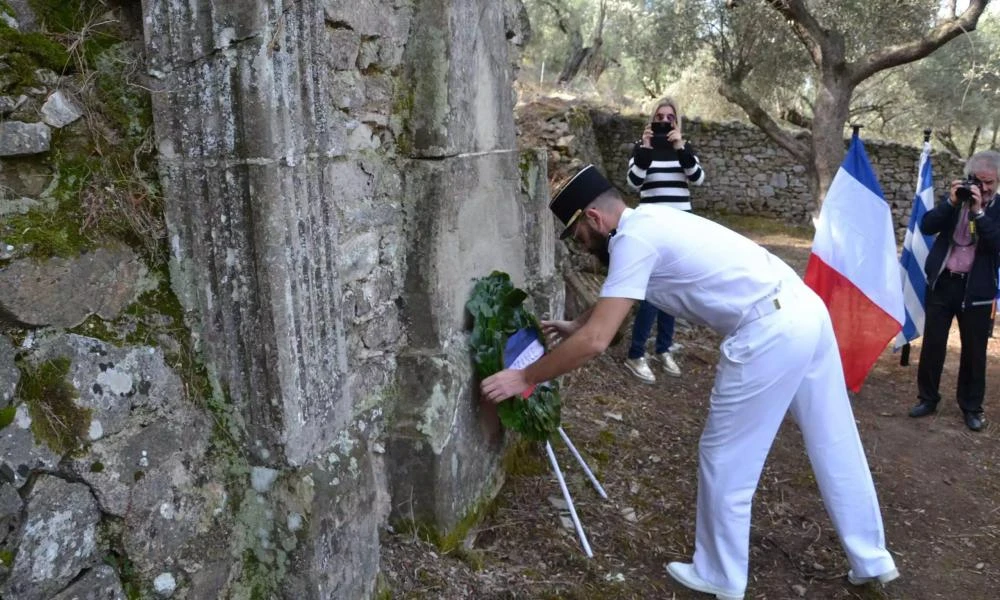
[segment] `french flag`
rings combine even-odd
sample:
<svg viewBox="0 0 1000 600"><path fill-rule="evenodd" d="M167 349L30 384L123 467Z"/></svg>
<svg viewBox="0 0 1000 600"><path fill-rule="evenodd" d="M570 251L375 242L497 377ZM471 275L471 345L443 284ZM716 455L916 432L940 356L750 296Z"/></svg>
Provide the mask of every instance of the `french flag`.
<svg viewBox="0 0 1000 600"><path fill-rule="evenodd" d="M829 311L838 343L848 390L857 392L874 363L903 326L905 314L891 214L856 129L846 156L832 183L821 208L810 258L804 280L824 301Z"/></svg>

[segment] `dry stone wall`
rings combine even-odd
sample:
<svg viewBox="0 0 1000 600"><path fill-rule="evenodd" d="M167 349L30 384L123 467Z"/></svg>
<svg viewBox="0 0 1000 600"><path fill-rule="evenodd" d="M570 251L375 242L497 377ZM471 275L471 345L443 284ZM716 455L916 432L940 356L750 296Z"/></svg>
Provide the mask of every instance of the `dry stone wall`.
<svg viewBox="0 0 1000 600"><path fill-rule="evenodd" d="M691 189L694 210L761 216L793 223L809 223L815 214L815 201L809 188L805 168L755 127L740 123L719 123L690 119L684 123L685 137L695 146L706 175L705 185ZM621 115L581 105L543 108L536 105L527 110L521 109L521 120L534 119L528 128L535 133L533 143L547 147L551 172L558 178L567 176L581 166L590 163L600 166L627 197L638 199L625 183L628 161L646 117ZM916 173L920 147L868 141L865 146L883 192L892 209L898 237L901 241L908 223L917 181ZM963 162L946 153L931 152L936 197L941 198L950 180L961 177Z"/></svg>
<svg viewBox="0 0 1000 600"><path fill-rule="evenodd" d="M706 183L692 191L694 209L769 217L795 223L808 223L815 214L816 206L802 165L755 127L739 123L716 123L692 119L684 122L685 136L695 147L706 173ZM897 234L901 240L908 224L915 191L920 147L866 140L865 147L885 197L892 208ZM625 117L591 110L591 116L605 165L617 165L623 181L634 142L645 121L643 117ZM939 152L932 154L936 196L944 193L948 181L961 176L963 163L950 155Z"/></svg>

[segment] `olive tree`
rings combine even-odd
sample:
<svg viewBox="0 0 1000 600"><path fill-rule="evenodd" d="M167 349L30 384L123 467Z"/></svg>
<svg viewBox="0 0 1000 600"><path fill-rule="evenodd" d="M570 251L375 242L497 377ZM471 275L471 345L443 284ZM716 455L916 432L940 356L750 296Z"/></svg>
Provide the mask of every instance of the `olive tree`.
<svg viewBox="0 0 1000 600"><path fill-rule="evenodd" d="M859 85L889 69L923 59L964 32L974 31L989 0L969 0L968 7L959 14L953 1L945 7L935 0L761 0L708 0L715 5L715 20L706 26L706 41L712 45L721 81L719 93L743 109L751 122L805 165L818 202L823 197L842 160L844 149L844 127L849 118L852 98ZM788 103L798 97L804 113L803 130L793 131L779 123L776 96L780 93Z"/></svg>

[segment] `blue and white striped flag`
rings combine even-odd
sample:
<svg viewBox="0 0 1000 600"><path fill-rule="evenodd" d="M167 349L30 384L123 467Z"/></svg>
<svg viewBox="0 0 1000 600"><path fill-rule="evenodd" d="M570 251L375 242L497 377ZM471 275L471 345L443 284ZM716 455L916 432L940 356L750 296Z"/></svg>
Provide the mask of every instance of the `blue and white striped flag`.
<svg viewBox="0 0 1000 600"><path fill-rule="evenodd" d="M924 303L927 284L924 268L928 253L933 242L933 237L920 233L919 225L923 217L934 205L934 195L932 169L930 159L931 144L925 140L919 163L916 194L907 231L905 235L900 263L905 307L905 323L894 344L895 351L922 334L925 316Z"/></svg>

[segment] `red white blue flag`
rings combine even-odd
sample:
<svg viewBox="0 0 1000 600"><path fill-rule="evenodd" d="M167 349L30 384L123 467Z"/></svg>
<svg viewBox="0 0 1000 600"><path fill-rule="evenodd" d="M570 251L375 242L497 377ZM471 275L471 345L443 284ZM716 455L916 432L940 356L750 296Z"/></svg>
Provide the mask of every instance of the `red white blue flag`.
<svg viewBox="0 0 1000 600"><path fill-rule="evenodd" d="M858 391L871 368L892 339L901 330L905 315L891 212L868 160L863 144L855 132L846 156L832 183L822 206L804 281L826 302L838 343L847 386L851 391Z"/></svg>

